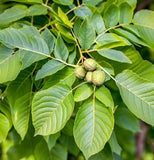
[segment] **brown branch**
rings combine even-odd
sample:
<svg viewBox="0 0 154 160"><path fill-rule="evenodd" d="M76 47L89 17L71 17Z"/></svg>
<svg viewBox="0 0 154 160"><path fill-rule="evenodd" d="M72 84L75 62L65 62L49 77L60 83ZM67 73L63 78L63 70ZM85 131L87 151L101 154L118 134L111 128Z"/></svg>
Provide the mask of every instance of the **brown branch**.
<svg viewBox="0 0 154 160"><path fill-rule="evenodd" d="M141 131L142 132L137 133L136 140L136 156L137 156L136 160L141 160L143 152L145 147L145 143L147 135L148 129L147 124L142 121L140 121Z"/></svg>
<svg viewBox="0 0 154 160"><path fill-rule="evenodd" d="M153 3L153 0L144 0L143 2L138 5L135 11L136 12L147 7L152 1Z"/></svg>

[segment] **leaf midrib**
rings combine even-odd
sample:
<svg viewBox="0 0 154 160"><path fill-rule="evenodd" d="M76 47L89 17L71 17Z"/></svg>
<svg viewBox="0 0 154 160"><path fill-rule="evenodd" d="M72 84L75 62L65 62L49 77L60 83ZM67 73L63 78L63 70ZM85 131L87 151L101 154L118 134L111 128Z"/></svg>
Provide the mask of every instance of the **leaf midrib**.
<svg viewBox="0 0 154 160"><path fill-rule="evenodd" d="M16 47L23 50L36 53L37 54L38 54L51 58L51 56L44 53L33 50L32 50L25 48L15 45L12 44L2 40L0 40L6 43L4 44L12 45L10 46Z"/></svg>
<svg viewBox="0 0 154 160"><path fill-rule="evenodd" d="M39 134L40 131L44 126L47 122L52 116L61 105L62 103L72 91L71 89L68 93L69 94L65 94L67 95L63 98L65 99L62 99L60 103L59 102L59 106L58 104L57 106L51 113L49 117L48 115L48 117L45 121L43 125L35 132L38 132Z"/></svg>
<svg viewBox="0 0 154 160"><path fill-rule="evenodd" d="M4 63L12 57L10 56L14 56L11 54L9 56L2 61L1 60L0 65Z"/></svg>
<svg viewBox="0 0 154 160"><path fill-rule="evenodd" d="M116 83L117 83L127 90L132 94L138 98L145 103L150 107L152 108L152 105L151 105L146 101L138 95L133 92L133 91L126 87L115 79ZM149 80L149 82L150 82L150 81Z"/></svg>

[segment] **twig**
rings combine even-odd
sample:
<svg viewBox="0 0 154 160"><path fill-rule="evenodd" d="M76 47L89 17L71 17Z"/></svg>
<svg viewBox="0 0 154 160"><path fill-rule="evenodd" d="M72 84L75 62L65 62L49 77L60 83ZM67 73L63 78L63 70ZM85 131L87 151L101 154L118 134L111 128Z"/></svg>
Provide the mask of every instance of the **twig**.
<svg viewBox="0 0 154 160"><path fill-rule="evenodd" d="M136 139L136 156L137 156L136 160L141 160L142 156L145 146L145 142L147 134L148 129L146 124L142 121L140 121L141 128L141 132L138 133Z"/></svg>
<svg viewBox="0 0 154 160"><path fill-rule="evenodd" d="M79 50L80 55L80 59L81 61L84 57L82 53L81 49L78 42L77 38L74 33L72 29L71 30L72 34L76 41L76 44ZM78 64L78 63L77 62L77 64Z"/></svg>
<svg viewBox="0 0 154 160"><path fill-rule="evenodd" d="M66 15L78 8L84 5L82 4L73 8L67 12L66 11Z"/></svg>
<svg viewBox="0 0 154 160"><path fill-rule="evenodd" d="M31 18L31 23L33 26L34 19L33 15Z"/></svg>
<svg viewBox="0 0 154 160"><path fill-rule="evenodd" d="M49 11L53 12L52 8L50 7L46 4L42 3L43 6L47 7Z"/></svg>
<svg viewBox="0 0 154 160"><path fill-rule="evenodd" d="M147 7L152 1L153 3L153 0L145 0L137 6L135 12L136 12Z"/></svg>
<svg viewBox="0 0 154 160"><path fill-rule="evenodd" d="M112 29L115 29L122 26L127 25L129 24L119 24L119 25L112 27L111 27L107 29L102 33L97 36L94 42L96 42L97 39L101 36L107 32Z"/></svg>
<svg viewBox="0 0 154 160"><path fill-rule="evenodd" d="M88 53L93 52L98 50L96 49L91 49L93 50L82 51L82 53Z"/></svg>
<svg viewBox="0 0 154 160"><path fill-rule="evenodd" d="M57 20L54 20L50 22L38 30L41 31L45 29L49 26L57 22L55 21Z"/></svg>
<svg viewBox="0 0 154 160"><path fill-rule="evenodd" d="M48 4L48 0L46 0L45 4L47 5Z"/></svg>
<svg viewBox="0 0 154 160"><path fill-rule="evenodd" d="M77 4L79 7L80 3L79 0L77 0Z"/></svg>

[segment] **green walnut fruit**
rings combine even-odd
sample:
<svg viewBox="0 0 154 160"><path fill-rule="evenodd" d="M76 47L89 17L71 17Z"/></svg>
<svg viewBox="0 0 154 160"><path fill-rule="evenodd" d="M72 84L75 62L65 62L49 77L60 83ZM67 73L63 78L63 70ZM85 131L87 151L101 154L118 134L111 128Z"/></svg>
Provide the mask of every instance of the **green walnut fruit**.
<svg viewBox="0 0 154 160"><path fill-rule="evenodd" d="M87 82L92 83L92 76L93 72L89 72L91 71L87 72L86 76L86 80Z"/></svg>
<svg viewBox="0 0 154 160"><path fill-rule="evenodd" d="M85 76L87 71L85 70L83 66L78 66L75 70L75 76L80 79L83 79Z"/></svg>
<svg viewBox="0 0 154 160"><path fill-rule="evenodd" d="M78 160L85 160L85 158L81 155L79 155L77 159Z"/></svg>
<svg viewBox="0 0 154 160"><path fill-rule="evenodd" d="M90 58L86 59L84 62L84 66L87 71L94 71L95 70L97 65L95 60L94 60Z"/></svg>
<svg viewBox="0 0 154 160"><path fill-rule="evenodd" d="M104 72L99 70L97 70L93 72L92 76L92 80L93 84L96 84L94 85L99 86L103 84L106 78L106 76Z"/></svg>

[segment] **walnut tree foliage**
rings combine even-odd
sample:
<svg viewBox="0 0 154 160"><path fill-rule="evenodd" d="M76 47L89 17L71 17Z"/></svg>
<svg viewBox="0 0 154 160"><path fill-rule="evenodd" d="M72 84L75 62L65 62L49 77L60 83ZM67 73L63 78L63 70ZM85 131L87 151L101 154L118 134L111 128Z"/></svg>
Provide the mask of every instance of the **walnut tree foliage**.
<svg viewBox="0 0 154 160"><path fill-rule="evenodd" d="M119 159L127 153L133 156L135 152L134 143L135 133L140 131L139 119L152 126L154 125L154 65L149 61L144 59L139 51L142 46L154 50L154 11L150 10L142 10L135 13L136 4L136 0L62 0L1 0L0 3L0 145L1 160L82 160L114 160ZM102 71L106 74L106 79L103 85L96 86L92 83L87 83L85 79L77 79L74 73L78 65L82 66L86 58L90 58L96 61L97 69Z"/></svg>

